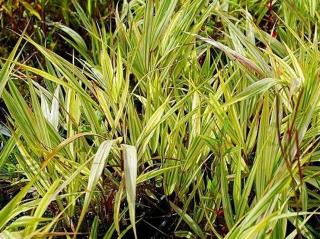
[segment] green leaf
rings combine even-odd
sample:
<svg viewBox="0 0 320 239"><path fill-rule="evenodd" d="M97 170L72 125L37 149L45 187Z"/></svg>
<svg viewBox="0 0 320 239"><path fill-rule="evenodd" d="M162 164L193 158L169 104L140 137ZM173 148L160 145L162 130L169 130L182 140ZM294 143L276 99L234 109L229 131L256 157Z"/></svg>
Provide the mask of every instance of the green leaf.
<svg viewBox="0 0 320 239"><path fill-rule="evenodd" d="M106 160L108 157L114 142L113 140L107 140L103 142L102 142L97 151L93 160L92 165L90 171L88 183L87 187L84 201L78 223L77 230L78 230L85 215L89 206L89 204L93 196L97 184L105 167Z"/></svg>
<svg viewBox="0 0 320 239"><path fill-rule="evenodd" d="M123 151L124 169L125 185L128 204L129 210L129 214L134 233L136 239L137 237L135 218L135 205L136 197L137 165L137 152L135 147L130 145L127 145L123 144L122 147Z"/></svg>
<svg viewBox="0 0 320 239"><path fill-rule="evenodd" d="M187 224L200 238L205 238L205 235L197 223L187 214L182 211L184 210L182 210L173 203L171 202L169 202L171 207L172 207Z"/></svg>
<svg viewBox="0 0 320 239"><path fill-rule="evenodd" d="M266 79L259 80L246 88L232 99L228 102L225 104L229 105L233 104L237 102L242 101L246 99L257 95L262 94L274 86L278 83L280 82L275 79L269 78L264 78Z"/></svg>

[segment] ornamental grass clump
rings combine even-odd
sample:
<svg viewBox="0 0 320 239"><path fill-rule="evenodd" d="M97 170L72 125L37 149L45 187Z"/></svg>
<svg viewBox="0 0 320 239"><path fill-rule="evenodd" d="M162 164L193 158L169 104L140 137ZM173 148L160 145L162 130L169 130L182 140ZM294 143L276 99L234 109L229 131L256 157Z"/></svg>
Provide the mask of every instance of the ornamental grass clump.
<svg viewBox="0 0 320 239"><path fill-rule="evenodd" d="M320 199L319 155L319 104L320 96L319 5L317 0L297 1L219 1L168 0L152 1L122 1L110 22L103 18L98 22L91 19L76 0L72 2L81 27L86 31L84 35L61 23L52 23L72 52L59 55L23 32L7 59L1 63L0 80L0 94L5 113L6 136L0 153L1 191L5 196L0 199L0 237L5 238L168 238L172 237L203 238L318 238L320 231L318 224ZM23 51L27 46L35 49L36 55L26 59Z"/></svg>

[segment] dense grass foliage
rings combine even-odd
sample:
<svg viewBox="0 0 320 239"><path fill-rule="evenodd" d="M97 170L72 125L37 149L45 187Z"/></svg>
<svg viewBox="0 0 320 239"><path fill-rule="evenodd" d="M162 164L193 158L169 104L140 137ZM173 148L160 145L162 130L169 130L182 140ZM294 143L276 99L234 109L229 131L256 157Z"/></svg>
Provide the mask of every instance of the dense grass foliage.
<svg viewBox="0 0 320 239"><path fill-rule="evenodd" d="M76 1L71 2L83 34L60 22L52 23L70 51L63 54L64 49L59 49L59 54L29 35L26 27L7 59L2 59L0 75L0 92L2 108L0 167L0 238L7 238L157 238L284 238L319 238L320 172L320 116L320 59L319 42L320 2L316 0L249 1L231 0L133 0L120 2L109 21L102 17L97 21ZM28 58L25 48L33 49L37 54Z"/></svg>

